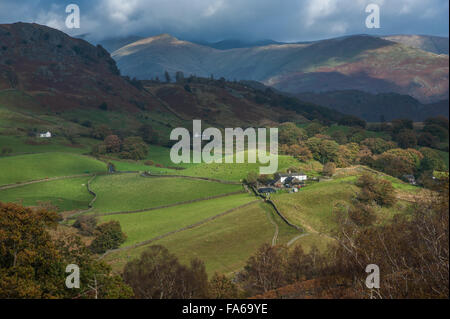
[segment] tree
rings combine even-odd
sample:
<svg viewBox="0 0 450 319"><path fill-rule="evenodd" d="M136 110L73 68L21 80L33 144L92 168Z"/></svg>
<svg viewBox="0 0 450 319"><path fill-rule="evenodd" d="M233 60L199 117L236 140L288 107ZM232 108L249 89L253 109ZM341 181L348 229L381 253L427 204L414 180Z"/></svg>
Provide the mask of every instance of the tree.
<svg viewBox="0 0 450 319"><path fill-rule="evenodd" d="M261 246L254 255L249 258L244 268L243 277L243 281L248 285L250 290L256 293L266 292L279 287L285 283L285 276L283 267L281 266L285 264L286 251L283 247L277 246L274 247L266 243Z"/></svg>
<svg viewBox="0 0 450 319"><path fill-rule="evenodd" d="M344 144L348 142L347 136L344 131L339 130L337 130L331 134L331 137L339 144Z"/></svg>
<svg viewBox="0 0 450 319"><path fill-rule="evenodd" d="M367 227L372 225L376 219L376 215L374 210L371 206L364 203L358 202L348 210L349 217L356 225L364 227Z"/></svg>
<svg viewBox="0 0 450 319"><path fill-rule="evenodd" d="M303 140L306 139L306 132L302 129L298 127L293 123L289 122L286 122L281 125L279 129L279 143L281 144L285 144L290 145L297 144Z"/></svg>
<svg viewBox="0 0 450 319"><path fill-rule="evenodd" d="M73 227L78 229L82 235L86 236L90 236L94 235L96 230L97 224L97 219L95 216L91 215L82 215L77 217L73 225L72 224Z"/></svg>
<svg viewBox="0 0 450 319"><path fill-rule="evenodd" d="M418 145L420 146L436 148L438 144L439 140L439 138L435 136L434 136L429 132L421 132L418 136Z"/></svg>
<svg viewBox="0 0 450 319"><path fill-rule="evenodd" d="M391 182L387 180L379 178L371 174L364 174L357 179L356 185L360 187L360 191L357 195L357 198L360 202L369 204L373 202L381 206L392 206L396 201L395 190L393 187Z"/></svg>
<svg viewBox="0 0 450 319"><path fill-rule="evenodd" d="M397 134L395 139L400 147L405 149L409 148L413 148L417 146L417 138L415 132L412 130L403 130L398 134Z"/></svg>
<svg viewBox="0 0 450 319"><path fill-rule="evenodd" d="M336 162L338 158L339 146L336 142L332 140L322 139L315 137L313 137L308 139L305 143L313 155L314 159L315 159L323 163L330 161Z"/></svg>
<svg viewBox="0 0 450 319"><path fill-rule="evenodd" d="M108 104L106 102L102 102L99 106L98 108L104 111L108 110Z"/></svg>
<svg viewBox="0 0 450 319"><path fill-rule="evenodd" d="M425 148L425 147L420 149L420 153L424 156L423 157L421 161L419 170L420 172L433 171L442 171L446 170L446 165L440 155L437 151L430 148Z"/></svg>
<svg viewBox="0 0 450 319"><path fill-rule="evenodd" d="M122 146L122 150L120 154L121 159L122 158L126 158L136 160L141 160L146 158L148 154L148 149L149 151L148 145L143 141L141 137L128 137L123 140Z"/></svg>
<svg viewBox="0 0 450 319"><path fill-rule="evenodd" d="M308 136L311 137L316 136L314 135L322 133L326 130L325 129L320 123L316 122L312 122L304 128Z"/></svg>
<svg viewBox="0 0 450 319"><path fill-rule="evenodd" d="M411 299L448 298L449 294L448 248L449 237L448 178L439 182L433 196L415 206L414 210L408 216L400 215L395 216L392 221L379 226L362 229L349 223L342 219L336 237L338 244L332 251L334 258L334 265L328 268L328 273L333 275L335 279L333 286L339 285L351 289L356 293L358 298L404 298ZM363 269L369 264L376 264L384 272L380 279L380 289L373 290L368 293L365 283L367 276Z"/></svg>
<svg viewBox="0 0 450 319"><path fill-rule="evenodd" d="M167 72L169 71L165 71L165 75L164 73L165 77L165 79L167 83L170 83L171 82L171 78L169 73Z"/></svg>
<svg viewBox="0 0 450 319"><path fill-rule="evenodd" d="M180 71L177 71L176 74L176 82L179 83L183 83L184 81L184 73Z"/></svg>
<svg viewBox="0 0 450 319"><path fill-rule="evenodd" d="M209 283L209 297L215 299L234 299L238 298L239 293L236 285L228 278L224 275L220 274L216 272L211 279Z"/></svg>
<svg viewBox="0 0 450 319"><path fill-rule="evenodd" d="M393 134L395 135L399 133L401 131L405 129L412 130L413 128L413 121L409 119L395 119L391 121L392 131Z"/></svg>
<svg viewBox="0 0 450 319"><path fill-rule="evenodd" d="M349 115L344 117L339 120L338 124L343 126L347 126L356 127L366 128L367 122L355 116L353 116Z"/></svg>
<svg viewBox="0 0 450 319"><path fill-rule="evenodd" d="M152 126L148 124L144 124L138 129L138 133L139 135L143 140L144 141L149 144L157 144L158 140L158 133L155 131L154 130Z"/></svg>
<svg viewBox="0 0 450 319"><path fill-rule="evenodd" d="M96 227L95 232L95 239L91 242L90 248L93 252L98 254L106 252L107 250L114 249L118 248L121 244L125 242L127 236L122 232L120 224L118 221L109 221L111 222L104 223Z"/></svg>
<svg viewBox="0 0 450 319"><path fill-rule="evenodd" d="M124 279L132 288L137 298L146 299L179 299L206 298L208 294L208 283L204 265L200 260L192 260L190 267L182 266L178 261L177 257L169 252L164 246L151 246L141 254L140 258L129 262L125 265L124 272Z"/></svg>
<svg viewBox="0 0 450 319"><path fill-rule="evenodd" d="M111 129L107 126L102 124L94 128L92 132L92 137L96 139L103 140L108 136L113 134L112 133Z"/></svg>
<svg viewBox="0 0 450 319"><path fill-rule="evenodd" d="M322 173L325 176L329 176L329 177L333 176L336 170L336 164L331 162L329 162L324 165Z"/></svg>
<svg viewBox="0 0 450 319"><path fill-rule="evenodd" d="M300 161L304 162L308 162L313 159L313 155L310 150L306 147L304 146L300 146L296 151L294 156L296 156Z"/></svg>
<svg viewBox="0 0 450 319"><path fill-rule="evenodd" d="M119 153L121 149L122 143L121 139L116 135L110 135L106 137L104 141L104 144L108 153Z"/></svg>
<svg viewBox="0 0 450 319"><path fill-rule="evenodd" d="M52 238L49 232L57 227L58 214L42 209L32 209L13 204L4 204L0 202L0 298L95 298L128 298L132 296L131 289L123 283L121 277L111 274L111 268L106 264L97 260L82 241L79 236L67 235L61 238ZM76 264L82 269L80 276L80 290L67 289L64 283L67 275L65 269L68 264ZM90 283L95 277L99 279L96 294L88 287Z"/></svg>
<svg viewBox="0 0 450 319"><path fill-rule="evenodd" d="M252 171L248 173L246 178L246 182L250 185L255 185L257 183L258 179L258 174L256 172Z"/></svg>
<svg viewBox="0 0 450 319"><path fill-rule="evenodd" d="M396 146L395 142L389 141L379 138L368 138L364 140L360 143L360 144L365 146L369 148L373 154L381 154L391 149L396 148Z"/></svg>

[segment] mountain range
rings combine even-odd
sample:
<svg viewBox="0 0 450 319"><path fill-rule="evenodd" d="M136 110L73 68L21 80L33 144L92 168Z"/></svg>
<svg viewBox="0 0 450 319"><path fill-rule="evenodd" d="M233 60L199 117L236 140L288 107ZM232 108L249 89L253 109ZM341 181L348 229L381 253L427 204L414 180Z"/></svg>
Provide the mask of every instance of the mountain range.
<svg viewBox="0 0 450 319"><path fill-rule="evenodd" d="M323 92L341 90L358 90L371 93L394 93L410 95L423 103L431 103L448 98L448 83L449 61L448 55L429 52L405 44L367 35L358 35L307 43L285 44L276 44L221 50L208 46L181 40L167 34L163 34L158 36L142 39L127 45L113 52L112 56L123 74L140 79L148 79L156 77L163 77L165 71L172 73L180 71L187 75L208 76L212 74L216 77L223 77L230 80L250 80L257 81L285 92L295 94L306 92ZM397 39L406 42L409 38Z"/></svg>
<svg viewBox="0 0 450 319"><path fill-rule="evenodd" d="M81 132L83 127L94 127L103 123L113 129L129 133L137 129L144 124L150 125L167 139L172 127L192 127L192 119L203 119L206 125L213 125L217 127L241 127L275 125L290 120L299 123L305 123L315 119L330 121L336 121L344 115L333 110L279 94L256 89L244 84L201 78L190 79L182 84L147 81L137 81L121 75L114 61L102 46L95 46L81 39L71 37L60 31L39 24L16 23L0 25L0 112L4 121L10 120L11 129L30 127L46 130L50 126L61 130L65 127L72 127Z"/></svg>

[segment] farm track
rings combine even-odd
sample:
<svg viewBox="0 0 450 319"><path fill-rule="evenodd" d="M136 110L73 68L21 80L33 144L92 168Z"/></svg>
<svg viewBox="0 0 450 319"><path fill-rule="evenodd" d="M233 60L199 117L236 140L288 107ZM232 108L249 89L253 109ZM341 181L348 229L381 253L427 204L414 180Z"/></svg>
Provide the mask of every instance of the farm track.
<svg viewBox="0 0 450 319"><path fill-rule="evenodd" d="M275 231L274 235L272 239L272 246L275 246L277 242L278 238L279 231L279 227L278 225L272 217L271 215L270 217L270 213L266 212L266 215L270 222L274 225L275 229Z"/></svg>
<svg viewBox="0 0 450 319"><path fill-rule="evenodd" d="M112 253L117 252L123 251L147 245L151 243L167 237L177 233L197 227L214 220L224 216L233 212L239 209L244 208L260 201L259 199L239 206L228 210L219 214L213 216L196 223L190 225L164 234L136 244L108 251L98 258L102 259L106 256Z"/></svg>
<svg viewBox="0 0 450 319"><path fill-rule="evenodd" d="M87 177L95 175L96 174L77 174L79 175L62 176L43 179L35 180L13 184L11 184L0 186L0 191L3 190L19 187L32 184L46 182L58 180L68 179L82 177Z"/></svg>

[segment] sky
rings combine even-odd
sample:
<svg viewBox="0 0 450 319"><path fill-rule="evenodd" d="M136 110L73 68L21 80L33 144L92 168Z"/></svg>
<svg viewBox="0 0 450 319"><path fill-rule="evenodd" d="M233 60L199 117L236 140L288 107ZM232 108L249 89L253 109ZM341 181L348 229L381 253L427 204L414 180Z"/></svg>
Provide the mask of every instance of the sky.
<svg viewBox="0 0 450 319"><path fill-rule="evenodd" d="M73 36L89 33L89 38L98 40L114 37L123 37L131 35L150 36L167 33L185 40L214 42L226 39L238 39L250 41L271 39L278 41L291 42L316 40L354 34L390 35L395 34L419 34L443 36L448 37L449 21L449 0L96 0L74 0L70 1L52 0L0 0L0 23L33 22L56 28ZM71 3L79 5L80 11L80 29L68 29L65 24L67 14L64 9ZM365 24L366 18L369 14L364 11L371 2L380 6L380 29L368 29Z"/></svg>

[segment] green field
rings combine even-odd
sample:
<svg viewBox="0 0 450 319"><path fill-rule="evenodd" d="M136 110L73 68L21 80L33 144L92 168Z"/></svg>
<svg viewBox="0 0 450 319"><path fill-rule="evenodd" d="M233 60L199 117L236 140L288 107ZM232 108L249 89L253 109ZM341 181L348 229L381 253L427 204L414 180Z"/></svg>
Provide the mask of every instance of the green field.
<svg viewBox="0 0 450 319"><path fill-rule="evenodd" d="M39 202L49 202L54 206L58 207L58 211L65 211L85 209L87 208L89 203L92 199L92 195L87 192L86 184L90 177L81 177L79 178L75 178L52 181L26 185L9 189L0 190L0 201L5 202L12 202L21 203L26 206L35 206L39 204Z"/></svg>
<svg viewBox="0 0 450 319"><path fill-rule="evenodd" d="M94 205L94 211L99 212L112 212L129 211L150 208L181 202L213 196L244 190L241 185L232 185L200 180L195 180L180 178L147 178L133 173L131 174L122 174L103 176L98 176L91 184L92 190L97 193L98 197Z"/></svg>
<svg viewBox="0 0 450 319"><path fill-rule="evenodd" d="M75 154L63 153L43 153L39 154L22 155L11 157L4 157L0 158L0 185L12 184L21 182L56 177L98 172L106 172L106 165L102 162L90 157Z"/></svg>
<svg viewBox="0 0 450 319"><path fill-rule="evenodd" d="M269 164L251 163L213 163L209 164L203 163L201 164L193 165L186 169L185 170L177 171L179 175L194 176L201 176L231 181L240 181L246 178L248 173L252 171L259 173L259 168L262 166L266 166ZM278 170L281 171L285 170L290 167L300 166L299 161L290 156L284 156L280 155L278 158Z"/></svg>
<svg viewBox="0 0 450 319"><path fill-rule="evenodd" d="M152 243L151 245L162 245L168 248L172 253L176 254L182 263L188 263L190 259L197 257L205 261L207 273L211 275L216 271L228 274L238 271L244 266L247 260L258 248L262 243L272 243L275 231L275 227L270 221L267 214L268 210L268 205L261 202L243 208L197 227L177 233ZM120 270L126 262L139 256L148 246L144 246L114 253L106 257L107 261L111 263L116 270ZM279 225L279 243L283 243L299 234L297 231L283 224L273 211L270 211L271 216Z"/></svg>
<svg viewBox="0 0 450 319"><path fill-rule="evenodd" d="M26 143L30 138L22 136L4 136L0 135L0 150L7 147L12 149L12 154L58 152L64 152L78 154L82 154L90 152L92 146L99 141L87 138L81 138L75 139L77 145L73 145L66 139L62 137L55 137L47 139L41 139L33 138L32 140L39 143L44 143L39 145L31 145Z"/></svg>
<svg viewBox="0 0 450 319"><path fill-rule="evenodd" d="M297 193L290 194L286 193L282 193L272 196L272 199L288 220L297 225L307 229L310 227L317 231L327 233L333 229L334 222L333 217L333 208L335 204L343 202L349 203L357 191L357 187L347 178L313 184L302 189Z"/></svg>
<svg viewBox="0 0 450 319"><path fill-rule="evenodd" d="M279 193L271 197L288 220L299 226L303 227L308 231L314 230L316 232L329 234L335 229L336 221L332 210L339 204L350 205L352 199L356 197L357 192L359 188L354 184L358 176L349 176L328 181L312 184L296 193L291 194L287 193ZM377 222L381 223L391 218L396 214L407 210L409 205L402 201L398 201L393 207L387 208L376 208ZM397 179L389 177L384 177L392 181L395 189L401 192L405 192L411 194L415 194L419 188L408 184L403 183Z"/></svg>
<svg viewBox="0 0 450 319"><path fill-rule="evenodd" d="M115 220L120 222L122 229L128 236L127 240L122 246L127 246L142 242L167 233L196 223L231 209L256 200L255 196L251 196L247 193L246 193L199 202L150 211L138 213L102 216L100 221L106 221Z"/></svg>

